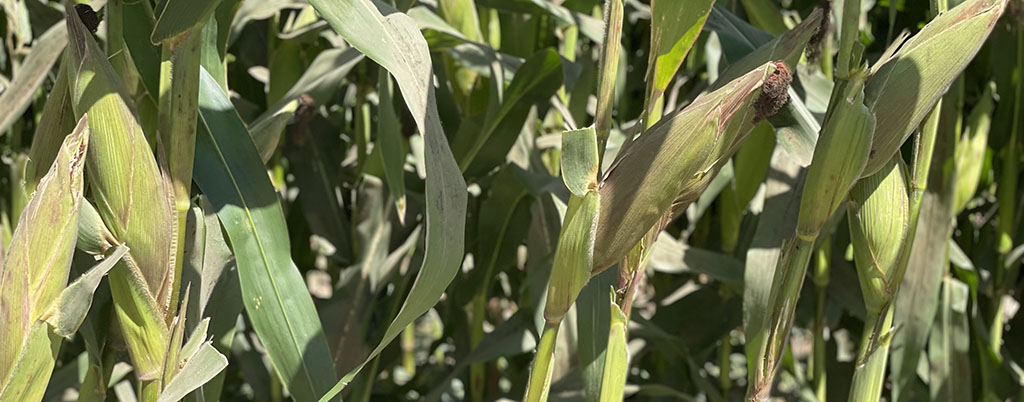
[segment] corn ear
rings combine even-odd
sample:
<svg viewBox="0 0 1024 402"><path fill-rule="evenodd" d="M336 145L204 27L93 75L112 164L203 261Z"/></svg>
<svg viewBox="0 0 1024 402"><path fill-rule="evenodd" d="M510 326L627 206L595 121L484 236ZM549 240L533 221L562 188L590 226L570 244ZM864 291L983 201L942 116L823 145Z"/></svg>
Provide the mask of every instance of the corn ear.
<svg viewBox="0 0 1024 402"><path fill-rule="evenodd" d="M954 80L974 57L1002 14L1007 0L969 0L940 15L927 24L922 30L905 42L895 42L885 56L873 66L865 90L866 105L876 114L877 127L868 162L861 176L867 176L873 174L882 168L923 120Z"/></svg>
<svg viewBox="0 0 1024 402"><path fill-rule="evenodd" d="M955 152L956 177L955 181L956 185L953 213L957 215L966 207L968 202L976 191L979 183L984 162L993 111L993 103L994 83L990 83L969 116L965 135L960 139Z"/></svg>
<svg viewBox="0 0 1024 402"><path fill-rule="evenodd" d="M852 77L840 94L841 98L836 100L823 127L813 154L802 193L796 235L804 240L814 240L827 221L846 198L849 191L859 177L868 159L875 125L875 117L863 102L865 96L863 86L864 78L863 71Z"/></svg>
<svg viewBox="0 0 1024 402"><path fill-rule="evenodd" d="M688 203L698 198L720 168L731 156L754 126L756 118L754 103L767 79L780 69L773 63L765 63L717 90L700 96L684 109L654 125L618 155L600 187L601 209L595 243L594 268L598 272L617 262L661 219L674 203Z"/></svg>
<svg viewBox="0 0 1024 402"><path fill-rule="evenodd" d="M40 400L60 346L60 339L39 320L67 283L76 238L75 233L78 224L79 207L83 192L83 171L89 134L84 117L73 132L66 138L49 171L42 179L35 194L22 213L20 223L14 232L0 275L0 377L0 401Z"/></svg>
<svg viewBox="0 0 1024 402"><path fill-rule="evenodd" d="M847 211L855 262L866 309L866 319L850 395L850 401L878 401L882 388L891 335L891 324L893 316L892 303L902 277L901 266L905 252L904 248L910 224L910 203L906 178L907 173L899 154L895 156L878 172L859 181L850 192L850 201Z"/></svg>
<svg viewBox="0 0 1024 402"><path fill-rule="evenodd" d="M859 181L850 192L850 202L848 206L848 216L851 241L853 246L855 263L867 311L876 314L880 313L884 307L892 302L893 296L890 292L896 288L896 284L892 284L900 259L902 247L906 235L909 222L909 199L905 168L898 155L879 171Z"/></svg>
<svg viewBox="0 0 1024 402"><path fill-rule="evenodd" d="M131 255L138 263L148 289L165 311L170 304L171 289L177 281L170 277L174 257L171 232L174 222L171 211L171 196L144 135L137 116L105 56L73 10L68 11L68 26L71 37L68 55L71 66L78 66L70 78L75 116L89 113L90 137L88 168L94 174L88 175L97 210L115 238L128 244L132 251Z"/></svg>
<svg viewBox="0 0 1024 402"><path fill-rule="evenodd" d="M174 220L169 185L164 182L134 109L130 105L121 83L72 5L67 3L67 21L70 38L68 47L69 77L73 108L76 116L88 114L90 131L89 154L86 161L91 189L98 213L118 243L125 243L133 250L110 272L110 284L117 316L139 379L146 383L147 395L152 395L151 381L157 385L167 348L170 301L178 282L173 276L174 256Z"/></svg>

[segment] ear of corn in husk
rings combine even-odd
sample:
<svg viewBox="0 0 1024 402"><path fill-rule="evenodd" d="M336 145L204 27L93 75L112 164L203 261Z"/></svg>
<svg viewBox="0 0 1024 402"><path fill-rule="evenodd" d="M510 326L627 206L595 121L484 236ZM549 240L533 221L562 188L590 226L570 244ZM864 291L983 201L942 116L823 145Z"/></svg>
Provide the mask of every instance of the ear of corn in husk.
<svg viewBox="0 0 1024 402"><path fill-rule="evenodd" d="M875 116L864 104L864 76L862 71L853 76L840 93L841 97L833 103L832 111L824 124L809 167L801 200L797 228L797 237L813 240L827 221L845 199L850 189L858 179L868 159L875 126Z"/></svg>
<svg viewBox="0 0 1024 402"><path fill-rule="evenodd" d="M139 378L146 383L155 383L156 387L144 386L152 393L159 388L159 378L167 349L170 316L167 316L178 281L173 277L175 221L172 212L172 196L162 177L136 114L111 66L69 2L67 6L69 81L75 115L89 114L90 140L87 162L88 176L96 208L104 223L118 243L126 243L132 250L110 274L110 285L118 320Z"/></svg>
<svg viewBox="0 0 1024 402"><path fill-rule="evenodd" d="M899 155L895 155L880 171L859 181L850 192L850 201L847 211L855 262L866 309L866 320L851 390L851 401L877 401L881 394L891 335L891 325L893 314L892 303L901 278L900 268L910 221L910 203L906 178L907 173Z"/></svg>
<svg viewBox="0 0 1024 402"><path fill-rule="evenodd" d="M855 262L867 311L877 313L881 312L882 308L893 301L891 292L895 287L891 282L900 258L904 238L906 237L909 220L909 199L905 168L898 158L891 158L891 161L876 173L859 181L850 192L850 203L848 209L851 242L853 246Z"/></svg>
<svg viewBox="0 0 1024 402"><path fill-rule="evenodd" d="M726 162L753 127L758 116L754 104L765 82L784 72L777 63L771 62L762 65L716 90L700 96L684 109L663 119L634 141L619 155L600 186L601 208L595 244L594 268L596 273L619 261L675 203L686 203L698 198L721 166Z"/></svg>
<svg viewBox="0 0 1024 402"><path fill-rule="evenodd" d="M0 275L0 335L0 397L1 401L40 400L46 387L61 341L40 319L67 284L75 244L80 204L83 192L83 176L89 133L85 117L61 146L49 171L40 181L36 192L23 211L19 224L15 230Z"/></svg>

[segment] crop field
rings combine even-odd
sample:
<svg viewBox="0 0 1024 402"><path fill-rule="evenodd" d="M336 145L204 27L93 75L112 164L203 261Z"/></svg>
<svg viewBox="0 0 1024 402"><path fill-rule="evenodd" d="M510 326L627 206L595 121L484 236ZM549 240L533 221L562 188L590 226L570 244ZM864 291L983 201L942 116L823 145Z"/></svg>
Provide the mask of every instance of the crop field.
<svg viewBox="0 0 1024 402"><path fill-rule="evenodd" d="M943 402L1024 401L1024 196L1024 0L0 0L0 402L430 401Z"/></svg>

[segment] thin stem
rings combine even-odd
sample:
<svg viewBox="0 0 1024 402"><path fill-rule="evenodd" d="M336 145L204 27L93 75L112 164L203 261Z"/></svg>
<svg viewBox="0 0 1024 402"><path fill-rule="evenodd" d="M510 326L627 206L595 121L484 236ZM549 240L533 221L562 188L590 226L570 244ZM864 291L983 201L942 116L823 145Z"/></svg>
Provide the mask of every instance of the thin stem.
<svg viewBox="0 0 1024 402"><path fill-rule="evenodd" d="M794 312L813 249L814 240L796 237L785 246L780 257L772 287L766 333L761 340L751 340L759 343L760 349L748 389L747 401L767 401L769 396L779 361L785 346L793 321Z"/></svg>
<svg viewBox="0 0 1024 402"><path fill-rule="evenodd" d="M526 394L524 400L528 402L543 402L547 400L550 387L551 377L554 360L554 354L558 331L560 326L560 322L546 322L541 339L530 375Z"/></svg>
<svg viewBox="0 0 1024 402"><path fill-rule="evenodd" d="M139 402L153 402L158 401L162 386L160 380L150 380L141 382L139 393Z"/></svg>
<svg viewBox="0 0 1024 402"><path fill-rule="evenodd" d="M723 400L729 400L730 391L732 387L730 375L731 367L732 341L732 336L730 332L720 338L719 359L719 365L720 369L719 378L719 387L721 391Z"/></svg>
<svg viewBox="0 0 1024 402"><path fill-rule="evenodd" d="M831 251L831 239L827 237L820 240L816 251L815 266L813 278L817 293L816 310L814 325L814 340L809 370L812 376L813 389L818 401L825 401L826 391L826 349L824 336L825 326L825 313L827 298L827 289L830 278L830 269L829 262Z"/></svg>
<svg viewBox="0 0 1024 402"><path fill-rule="evenodd" d="M989 327L990 345L993 350L1000 350L1002 343L1004 302L1003 297L1007 292L1009 286L1016 282L1016 275L1017 269L1008 269L1006 262L1006 256L1013 247L1013 231L1014 227L1017 185L1019 171L1018 152L1017 148L1018 134L1021 129L1021 119L1022 89L1023 84L1019 72L1015 78L1014 104L1012 123L1009 139L1005 147L1005 153L1003 158L1002 171L997 189L997 196L999 208L999 222L997 226L998 246L998 265L995 270L994 281L995 285L994 300L996 304ZM1024 65L1024 26L1017 24L1016 29L1017 58L1016 63L1018 72Z"/></svg>
<svg viewBox="0 0 1024 402"><path fill-rule="evenodd" d="M606 6L605 19L606 28L601 53L598 81L597 101L594 125L598 140L599 164L603 159L605 148L610 132L615 83L618 72L623 14L623 0L609 0Z"/></svg>
<svg viewBox="0 0 1024 402"><path fill-rule="evenodd" d="M849 400L855 402L877 402L880 398L883 385L885 381L885 371L890 343L893 314L893 309L889 308L882 312L869 312L865 321L864 332L861 341L853 379L851 387Z"/></svg>
<svg viewBox="0 0 1024 402"><path fill-rule="evenodd" d="M857 68L856 64L860 61L853 60L853 55L854 43L858 41L860 36L859 27L861 2L854 0L844 0L840 37L840 48L838 53L837 74L840 78L844 78L849 77L853 69Z"/></svg>

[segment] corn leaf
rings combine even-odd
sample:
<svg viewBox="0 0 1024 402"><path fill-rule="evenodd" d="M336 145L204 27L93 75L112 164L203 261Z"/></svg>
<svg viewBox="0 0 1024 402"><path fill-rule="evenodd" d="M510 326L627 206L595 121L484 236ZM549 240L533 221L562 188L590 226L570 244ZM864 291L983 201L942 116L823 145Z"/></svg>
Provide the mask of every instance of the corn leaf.
<svg viewBox="0 0 1024 402"><path fill-rule="evenodd" d="M378 131L377 139L380 149L379 155L384 166L384 176L395 203L399 219L404 223L406 201L404 172L405 158L406 154L402 142L400 121L394 108L393 101L395 91L389 74L381 73L378 85L379 102Z"/></svg>
<svg viewBox="0 0 1024 402"><path fill-rule="evenodd" d="M606 290L614 286L619 274L613 270L607 270L590 279L584 287L576 301L578 337L577 342L577 353L583 376L583 390L588 401L598 401L602 394L602 383L606 357L609 344L608 339L609 331L603 330L611 326L610 309L617 309L614 304L606 297Z"/></svg>
<svg viewBox="0 0 1024 402"><path fill-rule="evenodd" d="M784 241L792 238L795 234L797 217L799 213L799 199L802 192L806 170L778 147L773 154L765 188L765 198L761 203L757 226L746 254L745 267L743 273L743 299L742 322L746 339L745 348L748 365L748 380L753 378L753 362L759 358L758 339L765 335L766 322L771 313L769 308L773 281L776 274L776 263L779 259Z"/></svg>
<svg viewBox="0 0 1024 402"><path fill-rule="evenodd" d="M220 218L236 256L243 300L253 326L263 343L278 375L297 400L313 400L324 394L334 381L335 375L329 352L313 303L302 278L290 258L289 240L281 207L268 176L242 173L263 170L263 164L247 130L219 85L210 74L202 70L200 77L200 126L196 149L196 182L207 197Z"/></svg>
<svg viewBox="0 0 1024 402"><path fill-rule="evenodd" d="M891 48L899 48L891 57L881 59L873 67L865 89L865 102L876 115L877 128L871 148L871 155L862 175L867 176L879 170L885 164L923 120L954 80L974 57L992 30L1006 5L1005 0L969 0L935 18L914 36L902 43L894 43ZM942 63L935 62L935 55L941 55Z"/></svg>
<svg viewBox="0 0 1024 402"><path fill-rule="evenodd" d="M135 2L122 2L123 32L123 38L132 60L150 99L157 101L159 94L161 48L150 42L150 36L156 23L152 6L150 2L139 1Z"/></svg>
<svg viewBox="0 0 1024 402"><path fill-rule="evenodd" d="M426 44L411 18L384 5L375 4L369 0L349 0L329 2L321 0L313 0L312 4L337 32L356 48L386 69L395 77L407 105L424 139L426 159L426 243L423 264L406 300L397 316L388 327L383 339L370 355L368 360L373 358L411 322L435 304L456 273L463 257L466 201L465 184L449 148L437 112L431 80L431 64ZM354 376L359 368L345 376L322 400L333 398ZM388 15L382 15L377 6Z"/></svg>
<svg viewBox="0 0 1024 402"><path fill-rule="evenodd" d="M609 293L612 301L610 306L611 316L609 331L607 353L604 366L600 402L622 401L624 394L628 370L629 358L627 347L627 330L628 320L618 305L614 302L615 294L614 290Z"/></svg>
<svg viewBox="0 0 1024 402"><path fill-rule="evenodd" d="M701 31L708 16L711 11L714 0L702 0L694 2L683 2L670 0L652 1L651 10L651 50L649 58L649 83L650 91L656 95L648 98L652 101L663 94Z"/></svg>
<svg viewBox="0 0 1024 402"><path fill-rule="evenodd" d="M584 129L568 131L562 134L562 157L563 163L561 164L563 181L570 192L579 197L583 197L590 190L596 189L598 184L598 150L597 137L593 127L589 127Z"/></svg>
<svg viewBox="0 0 1024 402"><path fill-rule="evenodd" d="M47 30L38 40L27 57L23 60L18 73L0 96L0 105L5 105L0 112L0 132L4 132L19 118L29 105L35 95L36 91L43 82L65 47L68 40L68 34L67 27L63 24L56 24Z"/></svg>
<svg viewBox="0 0 1024 402"><path fill-rule="evenodd" d="M70 340L84 321L91 307L94 294L101 280L128 251L128 247L122 244L116 247L112 253L95 266L82 275L61 292L59 296L51 305L49 310L40 318L51 326L53 332L57 335Z"/></svg>
<svg viewBox="0 0 1024 402"><path fill-rule="evenodd" d="M34 135L29 153L24 176L26 194L32 194L42 178L49 170L56 156L65 137L75 126L70 93L68 89L68 66L62 64L58 71L57 77L44 106L40 121Z"/></svg>
<svg viewBox="0 0 1024 402"><path fill-rule="evenodd" d="M452 149L463 172L472 175L480 175L504 161L509 150L518 136L531 106L549 99L561 85L563 77L561 59L554 49L544 49L531 56L516 70L517 74L508 87L504 89L500 107L493 114L488 113L480 128L476 129L465 123L466 130L461 127L453 142Z"/></svg>
<svg viewBox="0 0 1024 402"><path fill-rule="evenodd" d="M166 40L182 34L202 23L213 13L220 1L216 0L162 0L157 6L157 19L150 37L151 44L159 44Z"/></svg>
<svg viewBox="0 0 1024 402"><path fill-rule="evenodd" d="M165 387L157 402L171 402L180 400L187 394L197 389L208 382L228 365L227 358L216 350L209 341L202 344L198 351L185 361L182 369Z"/></svg>
<svg viewBox="0 0 1024 402"><path fill-rule="evenodd" d="M249 131L264 163L268 162L277 150L282 133L300 104L297 99L293 99L275 110L273 114L263 115L253 122L249 127Z"/></svg>

